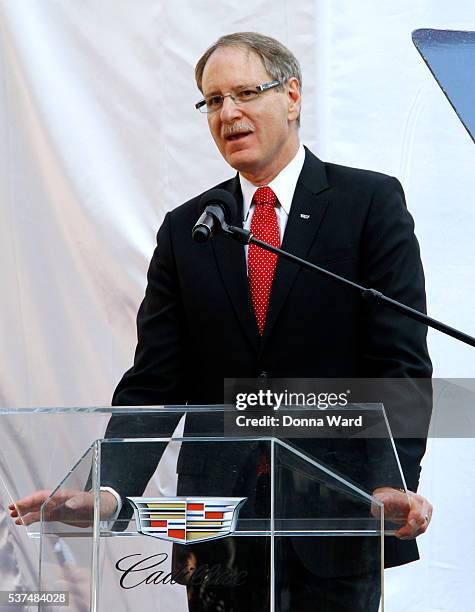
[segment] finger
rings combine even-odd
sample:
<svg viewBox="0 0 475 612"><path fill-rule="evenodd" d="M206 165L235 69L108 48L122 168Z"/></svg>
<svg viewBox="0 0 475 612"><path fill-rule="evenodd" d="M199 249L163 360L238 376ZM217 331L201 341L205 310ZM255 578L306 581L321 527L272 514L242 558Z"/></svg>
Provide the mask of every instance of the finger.
<svg viewBox="0 0 475 612"><path fill-rule="evenodd" d="M36 492L17 501L14 505L16 506L16 510L21 514L25 513L31 510L39 510L41 506L44 502L49 496L51 492L48 490L41 490Z"/></svg>
<svg viewBox="0 0 475 612"><path fill-rule="evenodd" d="M408 515L408 519L407 521L414 529L418 529L424 527L426 528L430 520L432 507L430 505L423 497L417 496L414 500L412 505L411 510Z"/></svg>
<svg viewBox="0 0 475 612"><path fill-rule="evenodd" d="M408 522L399 530L394 534L401 539L412 539L426 532L430 523L432 516L432 505L423 498L421 498L420 502L408 516Z"/></svg>
<svg viewBox="0 0 475 612"><path fill-rule="evenodd" d="M420 535L426 531L429 523L429 516L423 516L418 512L408 516L408 520L404 526L395 533L396 537L403 539L412 539Z"/></svg>
<svg viewBox="0 0 475 612"><path fill-rule="evenodd" d="M424 502L422 512L423 516L426 521L428 525L429 524L432 518L433 509L432 505L428 501L424 499Z"/></svg>
<svg viewBox="0 0 475 612"><path fill-rule="evenodd" d="M395 536L402 540L414 539L418 534L419 529L417 525L413 524L406 523L405 525L395 532Z"/></svg>
<svg viewBox="0 0 475 612"><path fill-rule="evenodd" d="M418 515L414 519L414 523L417 524L417 531L416 536L426 532L431 520L432 514L432 506L429 504L424 504Z"/></svg>
<svg viewBox="0 0 475 612"><path fill-rule="evenodd" d="M20 516L14 521L16 525L19 525L28 526L34 523L39 522L40 518L40 513L38 512L31 512L24 515Z"/></svg>
<svg viewBox="0 0 475 612"><path fill-rule="evenodd" d="M409 528L405 526L393 534L399 539L404 540L412 540L425 533L427 527L423 527L419 529L414 531L414 528Z"/></svg>
<svg viewBox="0 0 475 612"><path fill-rule="evenodd" d="M16 512L20 515L26 514L27 512L32 511L38 511L40 508L42 504L37 502L33 502L29 503L29 502L25 500L22 500L17 503L16 508Z"/></svg>

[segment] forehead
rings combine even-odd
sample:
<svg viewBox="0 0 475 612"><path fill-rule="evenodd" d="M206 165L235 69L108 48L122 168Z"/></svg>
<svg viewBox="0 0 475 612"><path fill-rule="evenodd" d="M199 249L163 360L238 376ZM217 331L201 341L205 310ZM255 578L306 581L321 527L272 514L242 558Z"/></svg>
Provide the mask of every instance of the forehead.
<svg viewBox="0 0 475 612"><path fill-rule="evenodd" d="M205 94L221 91L226 91L240 85L257 85L272 79L267 72L260 57L253 51L249 49L241 47L220 47L213 52L208 60L203 71L202 84L202 89Z"/></svg>

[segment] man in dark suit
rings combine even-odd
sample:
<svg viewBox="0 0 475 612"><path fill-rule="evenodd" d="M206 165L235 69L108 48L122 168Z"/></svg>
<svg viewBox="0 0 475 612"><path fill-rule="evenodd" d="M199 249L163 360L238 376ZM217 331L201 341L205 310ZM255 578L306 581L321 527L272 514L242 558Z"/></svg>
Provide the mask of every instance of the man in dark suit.
<svg viewBox="0 0 475 612"><path fill-rule="evenodd" d="M245 248L220 234L207 244L193 243L190 233L200 213L200 195L167 214L157 236L157 246L150 265L146 294L138 314L138 343L133 367L124 375L113 396L114 405L222 404L224 378L431 378L431 364L427 352L425 327L395 313L363 302L359 295L284 260L263 259L257 247ZM299 143L299 127L302 80L299 65L292 53L277 41L253 32L224 36L204 54L196 66L196 81L205 98L196 107L206 112L210 131L222 156L239 174L216 187L232 192L238 203L237 220L259 237L271 239L282 248L363 285L370 286L421 311L425 309L424 278L411 217L399 181L383 174L324 163ZM308 610L318 599L326 612L341 610L368 612L378 609L379 593L372 576L329 583L335 576L319 575L296 546L289 554L294 568L287 604L292 610ZM415 542L402 542L426 531L432 512L430 504L416 493L425 440L399 440L398 451L410 493L401 528L387 546L386 565L406 563L417 558ZM156 466L157 457L152 453L121 461L104 473L104 502L114 507L114 496L140 495ZM221 457L191 452L192 456L179 460L179 494L198 492L203 474L214 473ZM389 504L407 504L406 496L388 486L374 490L374 494ZM106 434L117 438L134 430L129 421L113 417ZM215 610L209 605L190 597L190 609ZM321 591L329 593L336 591L333 602L321 600ZM246 609L259 609L249 599Z"/></svg>
<svg viewBox="0 0 475 612"><path fill-rule="evenodd" d="M253 280L256 254L219 234L208 244L193 243L190 233L200 213L200 195L167 214L157 237L157 246L149 268L147 292L138 315L138 344L133 368L125 374L114 395L114 405L165 404L222 404L224 377L430 378L431 366L427 351L425 327L390 311L363 303L359 295L283 260L271 262L263 288ZM301 73L296 58L277 41L257 34L243 33L223 37L205 53L196 66L196 81L205 98L196 106L206 111L210 131L223 157L239 174L216 187L232 192L238 203L238 219L256 235L276 238L283 248L354 281L379 290L419 310L425 310L424 278L412 221L406 207L402 188L397 180L381 174L324 163L299 143ZM396 538L387 543L386 565L396 565L418 558L415 542L401 542L426 530L431 514L430 504L416 493L425 440L399 440L398 449L412 505ZM220 458L196 453L179 461L179 492L186 493L201 480L203 473L214 474ZM263 185L273 190L264 192L264 201L275 193L270 230L253 225L253 217L261 204L256 196ZM155 461L141 461L141 478L133 483L139 494L155 468ZM384 501L397 503L399 492L381 487L375 492ZM113 419L108 429L108 436L120 435L122 423ZM125 470L122 494L132 485ZM353 595L349 597L353 610L358 609ZM292 609L304 609L296 598ZM369 600L360 608L368 612L371 608ZM112 477L110 484L119 487Z"/></svg>

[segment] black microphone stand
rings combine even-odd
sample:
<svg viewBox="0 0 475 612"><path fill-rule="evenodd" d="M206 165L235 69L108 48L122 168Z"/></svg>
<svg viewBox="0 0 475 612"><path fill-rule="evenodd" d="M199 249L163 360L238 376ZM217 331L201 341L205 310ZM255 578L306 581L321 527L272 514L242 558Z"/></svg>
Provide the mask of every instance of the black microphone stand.
<svg viewBox="0 0 475 612"><path fill-rule="evenodd" d="M432 318L423 313L386 296L380 292L374 289L364 287L327 270L298 257L255 238L250 231L237 227L225 224L227 223L220 220L222 229L226 235L245 245L253 244L286 259L333 280L341 285L348 287L360 293L364 299L383 305L422 323L458 340L475 348L475 338Z"/></svg>

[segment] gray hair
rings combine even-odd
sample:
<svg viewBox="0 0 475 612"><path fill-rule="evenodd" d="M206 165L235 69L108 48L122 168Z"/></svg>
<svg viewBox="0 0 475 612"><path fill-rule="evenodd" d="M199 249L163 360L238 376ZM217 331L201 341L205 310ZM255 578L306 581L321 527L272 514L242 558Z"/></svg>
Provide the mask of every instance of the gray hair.
<svg viewBox="0 0 475 612"><path fill-rule="evenodd" d="M251 50L259 56L266 70L273 80L278 80L285 84L291 78L296 78L302 88L302 80L301 69L298 60L290 50L274 38L255 32L237 32L220 37L215 43L208 48L198 61L195 68L195 77L198 88L202 92L202 79L205 66L211 55L220 47L238 47ZM300 123L300 116L297 121L298 126Z"/></svg>

